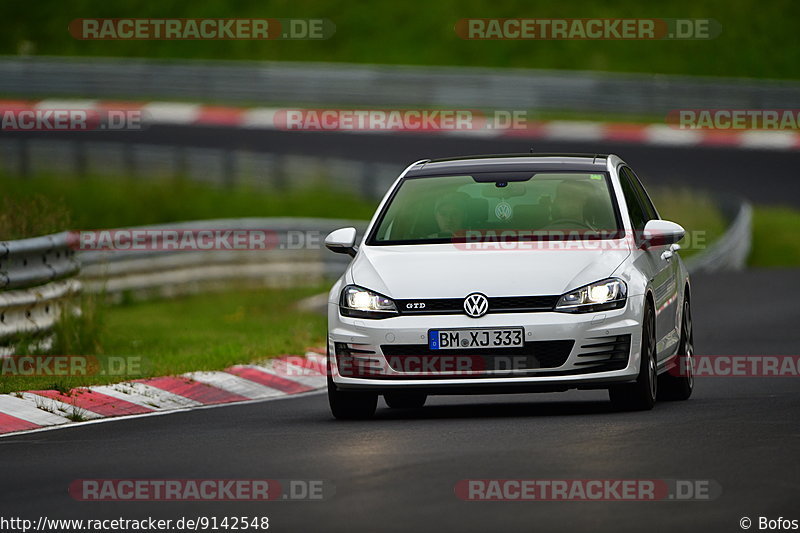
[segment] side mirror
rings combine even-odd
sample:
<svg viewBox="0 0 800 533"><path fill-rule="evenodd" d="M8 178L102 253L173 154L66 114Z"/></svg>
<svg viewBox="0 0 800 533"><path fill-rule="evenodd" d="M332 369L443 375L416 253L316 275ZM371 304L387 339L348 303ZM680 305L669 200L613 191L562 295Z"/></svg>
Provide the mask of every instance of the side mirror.
<svg viewBox="0 0 800 533"><path fill-rule="evenodd" d="M642 233L641 243L641 247L645 249L649 247L668 245L676 243L684 237L685 233L684 228L674 222L663 220L649 220L646 224Z"/></svg>
<svg viewBox="0 0 800 533"><path fill-rule="evenodd" d="M352 227L347 227L345 228L337 229L327 235L324 242L325 246L331 251L335 253L345 253L355 258L356 252L355 244L356 236L356 229Z"/></svg>

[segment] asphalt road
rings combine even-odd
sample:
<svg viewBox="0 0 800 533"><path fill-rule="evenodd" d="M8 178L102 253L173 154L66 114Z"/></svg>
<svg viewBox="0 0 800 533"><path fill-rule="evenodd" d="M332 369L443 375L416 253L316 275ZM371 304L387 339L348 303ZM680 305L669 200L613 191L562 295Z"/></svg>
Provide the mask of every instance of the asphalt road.
<svg viewBox="0 0 800 533"><path fill-rule="evenodd" d="M741 150L729 147L675 146L668 147L621 142L543 141L512 138L487 138L408 134L393 135L389 137L385 134L358 134L339 132L302 132L202 126L161 126L134 132L48 132L48 138L75 141L132 142L147 144L239 149L260 152L345 158L398 164L398 174L407 164L420 159L482 154L537 151L547 153L571 152L616 153L635 169L647 186L658 185L680 185L745 196L755 203L800 206L800 150ZM16 132L4 134L6 138L42 138L41 132Z"/></svg>
<svg viewBox="0 0 800 533"><path fill-rule="evenodd" d="M391 411L382 405L373 421L337 422L330 417L324 395L119 421L0 439L0 517L92 518L268 515L272 531L737 531L741 516L800 519L800 456L800 381L795 378L699 378L694 396L687 402L658 404L652 412L612 413L604 393L593 391L536 395L433 398L422 411ZM796 354L800 341L799 270L782 270L695 276L693 289L697 352L708 354ZM66 493L69 483L78 478L227 478L322 479L335 485L335 495L326 501L247 503L134 503L76 502ZM722 495L712 501L616 502L464 502L454 496L455 482L467 478L608 479L714 479L722 488Z"/></svg>

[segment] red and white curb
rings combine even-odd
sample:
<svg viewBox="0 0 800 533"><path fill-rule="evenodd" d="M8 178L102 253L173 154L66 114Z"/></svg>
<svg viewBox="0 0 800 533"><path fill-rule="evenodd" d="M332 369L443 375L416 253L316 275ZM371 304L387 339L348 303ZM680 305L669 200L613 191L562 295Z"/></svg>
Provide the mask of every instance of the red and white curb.
<svg viewBox="0 0 800 533"><path fill-rule="evenodd" d="M515 137L528 139L594 142L605 141L664 146L711 146L749 149L800 150L800 132L790 131L738 130L699 130L680 129L664 124L645 124L553 120L532 122L524 129L503 128L467 130L419 130L423 133L490 138L503 137ZM278 113L290 108L244 108L168 102L121 102L90 100L64 100L49 99L38 101L0 100L0 111L27 109L73 110L80 109L97 111L118 110L143 111L146 124L170 125L222 126L274 130L282 129L275 118ZM414 134L414 131L386 130L377 131L345 130L349 133L393 133Z"/></svg>
<svg viewBox="0 0 800 533"><path fill-rule="evenodd" d="M318 350L310 350L303 356L282 356L261 364L237 365L222 371L193 372L177 376L147 378L109 385L74 388L66 394L55 390L34 390L0 395L0 437L56 426L64 426L106 418L153 414L240 402L272 399L319 390L326 386L326 357Z"/></svg>

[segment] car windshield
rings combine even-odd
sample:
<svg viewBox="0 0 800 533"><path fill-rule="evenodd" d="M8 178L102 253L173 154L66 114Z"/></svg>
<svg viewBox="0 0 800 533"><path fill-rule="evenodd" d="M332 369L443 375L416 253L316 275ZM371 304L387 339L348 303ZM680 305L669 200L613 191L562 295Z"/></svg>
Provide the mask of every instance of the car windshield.
<svg viewBox="0 0 800 533"><path fill-rule="evenodd" d="M372 245L440 243L457 241L484 234L502 233L504 240L548 239L563 238L566 233L572 238L587 239L604 239L621 237L619 223L606 172L558 172L520 173L509 174L495 173L412 178L404 178L396 191L384 207L367 243Z"/></svg>

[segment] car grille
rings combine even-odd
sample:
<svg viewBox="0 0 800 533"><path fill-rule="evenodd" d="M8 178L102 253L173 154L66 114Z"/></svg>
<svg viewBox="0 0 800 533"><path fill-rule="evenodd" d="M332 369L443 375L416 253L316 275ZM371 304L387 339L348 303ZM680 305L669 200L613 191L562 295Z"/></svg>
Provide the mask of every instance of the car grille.
<svg viewBox="0 0 800 533"><path fill-rule="evenodd" d="M335 343L335 351L340 371L344 375L350 377L406 379L423 378L477 378L498 376L497 371L518 370L510 377L526 377L585 374L623 369L627 366L630 354L631 335L587 338L578 350L577 359L569 368L556 370L565 364L575 344L574 340L535 341L525 342L523 347L505 348L483 348L467 350L431 350L427 344L381 345L382 357L375 352L373 346ZM384 369L386 365L392 370L401 374L386 374Z"/></svg>
<svg viewBox="0 0 800 533"><path fill-rule="evenodd" d="M488 297L489 304L487 313L539 312L552 311L560 296L551 296L524 296ZM396 300L397 307L401 315L448 314L464 314L464 298L449 298L445 299L408 299Z"/></svg>
<svg viewBox="0 0 800 533"><path fill-rule="evenodd" d="M429 368L446 372L440 364L448 363L448 368L477 371L524 370L561 367L566 361L575 343L571 340L525 342L523 347L505 348L483 348L467 350L431 350L427 344L395 345L381 345L381 349L390 367L394 370L400 372L414 371L418 368Z"/></svg>

